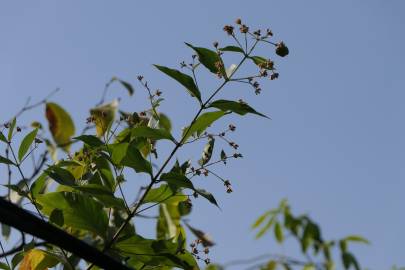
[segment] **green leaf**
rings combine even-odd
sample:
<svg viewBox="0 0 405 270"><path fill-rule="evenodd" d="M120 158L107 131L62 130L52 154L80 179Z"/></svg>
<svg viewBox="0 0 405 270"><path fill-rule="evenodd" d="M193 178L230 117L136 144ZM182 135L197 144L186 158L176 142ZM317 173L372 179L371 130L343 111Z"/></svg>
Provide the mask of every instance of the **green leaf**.
<svg viewBox="0 0 405 270"><path fill-rule="evenodd" d="M64 220L63 211L59 209L53 209L49 217L49 220L53 223L61 227L63 226L64 222Z"/></svg>
<svg viewBox="0 0 405 270"><path fill-rule="evenodd" d="M11 270L6 263L0 262L0 269L9 270Z"/></svg>
<svg viewBox="0 0 405 270"><path fill-rule="evenodd" d="M129 145L129 143L118 143L114 144L109 144L108 147L111 152L111 158L112 162L116 165L119 165L123 159L127 154Z"/></svg>
<svg viewBox="0 0 405 270"><path fill-rule="evenodd" d="M172 239L176 236L180 218L180 213L178 207L178 203L174 204L170 204L162 203L159 207L159 216L157 224L157 238L160 239Z"/></svg>
<svg viewBox="0 0 405 270"><path fill-rule="evenodd" d="M282 243L284 239L283 231L280 223L278 222L276 222L274 227L274 231L276 239L278 243Z"/></svg>
<svg viewBox="0 0 405 270"><path fill-rule="evenodd" d="M267 212L257 218L253 225L252 224L252 229L254 229L260 226L265 220L265 219L271 215L271 213L272 212L268 211Z"/></svg>
<svg viewBox="0 0 405 270"><path fill-rule="evenodd" d="M178 203L178 209L179 213L181 216L185 216L191 213L192 209L192 205L193 206L189 201L182 201Z"/></svg>
<svg viewBox="0 0 405 270"><path fill-rule="evenodd" d="M227 158L227 156L224 150L221 150L220 156L221 160L225 161Z"/></svg>
<svg viewBox="0 0 405 270"><path fill-rule="evenodd" d="M276 221L275 216L274 216L272 217L271 217L267 223L262 227L256 235L256 239L257 239L263 236L271 227Z"/></svg>
<svg viewBox="0 0 405 270"><path fill-rule="evenodd" d="M154 202L154 203L163 201L167 204L174 203L181 201L187 200L187 196L183 194L179 193L174 193L172 189L168 186L168 185L164 184L157 188L153 188L149 191L144 200L143 203L149 203Z"/></svg>
<svg viewBox="0 0 405 270"><path fill-rule="evenodd" d="M150 174L148 175L152 175L152 167L149 161L145 160L142 155L139 151L136 146L136 142L134 140L129 146L127 150L127 152L125 156L121 162L122 165L132 168L137 172L144 172Z"/></svg>
<svg viewBox="0 0 405 270"><path fill-rule="evenodd" d="M243 102L238 102L226 100L216 100L209 105L209 107L212 107L217 108L223 111L231 111L240 115L244 115L248 113L250 113L258 115L266 118L270 118L263 114L258 112L251 107L247 104Z"/></svg>
<svg viewBox="0 0 405 270"><path fill-rule="evenodd" d="M36 198L38 202L42 207L41 211L49 217L54 209L62 210L64 219L64 225L77 229L81 229L93 232L103 237L106 236L108 225L108 218L103 208L103 205L85 195L71 192L52 192L40 195Z"/></svg>
<svg viewBox="0 0 405 270"><path fill-rule="evenodd" d="M70 171L55 165L53 166L51 166L47 169L45 171L49 177L50 177L57 182L62 185L68 186L72 186L75 185L75 178L71 172Z"/></svg>
<svg viewBox="0 0 405 270"><path fill-rule="evenodd" d="M197 135L199 135L205 131L210 125L220 118L226 114L226 112L220 111L215 111L213 112L208 112L203 114L199 116L196 120L191 126L190 128L188 127L184 128L183 135L183 142L185 142L189 137L195 133L197 133Z"/></svg>
<svg viewBox="0 0 405 270"><path fill-rule="evenodd" d="M21 162L22 159L25 155L34 141L38 132L38 129L34 129L34 130L27 134L22 141L19 148L18 154L18 158Z"/></svg>
<svg viewBox="0 0 405 270"><path fill-rule="evenodd" d="M242 50L240 47L234 46L227 46L223 48L220 48L221 52L222 51L238 52L244 54L243 48Z"/></svg>
<svg viewBox="0 0 405 270"><path fill-rule="evenodd" d="M276 270L277 266L277 262L272 260L268 262L264 268L261 268L261 270Z"/></svg>
<svg viewBox="0 0 405 270"><path fill-rule="evenodd" d="M162 113L159 113L159 127L164 129L168 131L169 132L171 132L172 126L171 122L168 116Z"/></svg>
<svg viewBox="0 0 405 270"><path fill-rule="evenodd" d="M355 266L353 267L357 270L360 270L360 267L356 259L352 254L348 252L344 252L343 254L342 252L342 261L345 268L345 269L349 269L350 267L351 266Z"/></svg>
<svg viewBox="0 0 405 270"><path fill-rule="evenodd" d="M93 135L80 135L82 136L74 137L73 139L81 141L90 146L95 147L99 147L104 145L104 143L97 137Z"/></svg>
<svg viewBox="0 0 405 270"><path fill-rule="evenodd" d="M78 186L74 186L73 188L84 193L92 196L95 198L107 208L115 207L119 209L124 210L126 209L123 199L115 197L113 192L107 187L96 184L86 184L88 185Z"/></svg>
<svg viewBox="0 0 405 270"><path fill-rule="evenodd" d="M193 79L193 78L188 75L181 72L175 69L173 69L163 66L158 65L154 65L155 67L167 75L174 79L185 87L190 94L192 96L197 98L200 102L201 103L202 101L200 92Z"/></svg>
<svg viewBox="0 0 405 270"><path fill-rule="evenodd" d="M366 239L361 236L355 235L351 235L346 237L345 236L344 240L350 242L357 242L366 244L370 244L370 242Z"/></svg>
<svg viewBox="0 0 405 270"><path fill-rule="evenodd" d="M2 163L10 165L14 165L16 164L9 159L0 155L0 163Z"/></svg>
<svg viewBox="0 0 405 270"><path fill-rule="evenodd" d="M55 142L58 146L62 146L65 150L69 149L70 138L74 135L75 131L75 127L73 122L70 116L62 107L55 103L46 103L46 117L49 124L49 128Z"/></svg>
<svg viewBox="0 0 405 270"><path fill-rule="evenodd" d="M306 264L303 268L302 270L316 270L315 266L312 264Z"/></svg>
<svg viewBox="0 0 405 270"><path fill-rule="evenodd" d="M213 151L215 142L215 139L211 137L208 140L208 141L204 148L201 159L198 161L199 165L203 166L203 165L207 164L210 160L212 156Z"/></svg>
<svg viewBox="0 0 405 270"><path fill-rule="evenodd" d="M203 189L195 189L195 192L205 198L210 202L215 205L219 208L219 206L214 196L209 192Z"/></svg>
<svg viewBox="0 0 405 270"><path fill-rule="evenodd" d="M47 186L47 185L49 178L47 174L47 173L44 172L33 182L30 188L32 196L35 198L38 195L44 192Z"/></svg>
<svg viewBox="0 0 405 270"><path fill-rule="evenodd" d="M5 136L1 131L0 133L0 141L2 141L6 143L8 143L8 141Z"/></svg>
<svg viewBox="0 0 405 270"><path fill-rule="evenodd" d="M9 140L7 141L11 141L11 139L13 135L14 130L16 125L16 118L13 118L13 119L10 125L7 139Z"/></svg>
<svg viewBox="0 0 405 270"><path fill-rule="evenodd" d="M194 190L194 187L191 181L185 176L184 175L172 172L168 172L170 173L163 173L160 178L160 181L163 181L168 183L169 185L174 191L178 189L179 188L189 188Z"/></svg>
<svg viewBox="0 0 405 270"><path fill-rule="evenodd" d="M188 46L194 50L197 54L201 63L202 64L209 70L213 73L215 74L219 73L217 68L216 63L221 63L222 67L224 67L223 61L222 60L219 55L215 52L206 48L199 47L195 47L188 43L184 43ZM224 68L222 68L219 72L224 76L226 76Z"/></svg>
<svg viewBox="0 0 405 270"><path fill-rule="evenodd" d="M17 253L13 256L13 257L11 261L12 267L12 269L15 269L18 264L23 260L24 256L24 252L22 251Z"/></svg>
<svg viewBox="0 0 405 270"><path fill-rule="evenodd" d="M272 70L274 69L273 64L270 64L270 67L269 64L271 61L263 57L259 56L251 56L253 57L249 57L256 65L262 68L269 69L267 70Z"/></svg>
<svg viewBox="0 0 405 270"><path fill-rule="evenodd" d="M177 252L177 243L175 243L171 240L154 240L142 238L143 237L137 235L129 238L125 238L117 242L113 247L118 250L123 254L130 257L129 264L137 262L141 262L146 265L154 267L160 266L159 270L162 265L180 268L188 270L198 270L199 268L193 256L187 251L180 253ZM148 267L144 268L148 270Z"/></svg>
<svg viewBox="0 0 405 270"><path fill-rule="evenodd" d="M111 81L111 82L116 81L117 81L127 90L129 95L132 96L134 93L134 89L131 84L127 82L116 77L113 77Z"/></svg>
<svg viewBox="0 0 405 270"><path fill-rule="evenodd" d="M156 129L144 126L140 126L133 128L131 131L131 138L136 138L141 137L148 138L152 140L159 140L164 139L169 140L175 142L175 140L168 130L164 129Z"/></svg>

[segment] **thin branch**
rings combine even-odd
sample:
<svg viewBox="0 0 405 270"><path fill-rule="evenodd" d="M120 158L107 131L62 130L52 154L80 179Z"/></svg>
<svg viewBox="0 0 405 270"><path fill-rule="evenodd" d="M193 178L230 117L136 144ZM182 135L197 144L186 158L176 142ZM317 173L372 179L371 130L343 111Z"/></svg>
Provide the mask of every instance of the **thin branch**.
<svg viewBox="0 0 405 270"><path fill-rule="evenodd" d="M54 90L43 99L31 105L29 105L30 101L30 98L28 98L25 104L22 109L15 114L8 122L12 121L12 119L17 118L27 111L35 108L42 105L43 104L47 103L49 99L61 89L57 88ZM3 127L5 124L4 122Z"/></svg>
<svg viewBox="0 0 405 270"><path fill-rule="evenodd" d="M10 270L11 268L11 266L9 262L7 257L5 257L5 260L9 268ZM1 242L0 240L0 245L3 255L5 252L4 248Z"/></svg>

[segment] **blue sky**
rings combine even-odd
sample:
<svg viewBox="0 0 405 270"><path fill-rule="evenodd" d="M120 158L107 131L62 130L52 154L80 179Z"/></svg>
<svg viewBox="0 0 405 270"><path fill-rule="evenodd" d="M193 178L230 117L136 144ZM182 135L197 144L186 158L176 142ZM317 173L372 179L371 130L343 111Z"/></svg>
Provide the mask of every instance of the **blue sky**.
<svg viewBox="0 0 405 270"><path fill-rule="evenodd" d="M239 131L231 136L238 142L245 157L243 161L234 162L219 172L232 180L235 192L230 196L225 193L222 185L209 178L204 184L214 192L220 202L222 212L203 202L196 204L197 211L191 218L192 224L209 232L218 244L213 250L212 259L223 262L269 252L297 253L289 245L279 248L271 237L257 241L249 228L253 220L262 212L277 205L282 198L288 198L295 212L307 213L321 224L325 237L339 237L349 234L361 234L369 239L373 245L354 248L362 265L372 269L387 269L394 264L405 265L403 253L405 218L403 212L405 183L404 100L405 77L403 73L405 39L403 34L405 1L254 1L93 1L12 1L0 3L0 120L8 119L21 107L28 96L37 101L57 87L63 89L52 99L69 110L80 128L87 117L88 109L98 101L105 83L113 76L118 76L133 83L137 90L136 96L128 100L122 88L114 87L109 97L123 96L122 107L136 112L145 108L145 95L136 81L136 75L143 74L153 87L163 89L166 100L163 108L175 121L177 130L192 117L188 112L197 106L176 84L154 69L152 63L176 67L180 61L189 59L190 50L183 45L184 40L200 46L211 46L212 41L231 42L222 31L222 27L240 17L253 27L272 27L277 39L285 40L290 49L290 55L284 59L275 58L281 75L278 81L264 84L262 96L255 96L252 90L237 85L228 93L232 98L242 97L258 110L271 116L271 121L249 116L244 118L230 117L221 124L233 122ZM34 119L43 120L43 107L23 117L22 122ZM186 149L179 158L195 157L196 153ZM213 86L212 78L205 76L202 83ZM263 48L261 52L272 57L272 52ZM125 192L131 194L130 186Z"/></svg>

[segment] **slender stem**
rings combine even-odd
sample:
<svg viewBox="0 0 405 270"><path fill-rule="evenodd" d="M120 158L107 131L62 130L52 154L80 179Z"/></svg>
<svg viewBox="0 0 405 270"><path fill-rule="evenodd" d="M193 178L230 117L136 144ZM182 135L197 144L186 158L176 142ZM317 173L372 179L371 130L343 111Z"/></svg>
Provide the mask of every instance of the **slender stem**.
<svg viewBox="0 0 405 270"><path fill-rule="evenodd" d="M246 52L243 48L243 47L235 35L236 34L232 34L233 39L237 42L238 45L246 54L247 50L246 48Z"/></svg>
<svg viewBox="0 0 405 270"><path fill-rule="evenodd" d="M7 257L4 257L7 264L10 270L11 269L12 269ZM5 252L4 248L1 242L0 240L0 245L3 255Z"/></svg>

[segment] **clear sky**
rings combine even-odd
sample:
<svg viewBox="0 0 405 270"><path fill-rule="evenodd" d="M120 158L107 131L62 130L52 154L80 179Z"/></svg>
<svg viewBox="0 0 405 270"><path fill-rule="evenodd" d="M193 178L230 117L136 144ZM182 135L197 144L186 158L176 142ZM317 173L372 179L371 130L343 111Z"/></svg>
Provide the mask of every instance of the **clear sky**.
<svg viewBox="0 0 405 270"><path fill-rule="evenodd" d="M192 116L187 113L196 105L177 85L152 67L153 63L176 67L181 60L187 60L190 54L183 41L210 47L213 40L228 41L221 28L240 17L253 27L272 27L277 39L285 40L292 52L286 59L276 59L281 76L277 82L264 84L263 94L258 97L242 86L237 86L230 96L243 97L259 110L271 116L271 121L248 116L244 118L231 117L222 124L232 121L239 130L233 137L240 145L245 158L229 165L220 172L232 180L235 192L231 195L226 194L222 185L210 179L208 185L220 202L222 212L203 201L197 204L195 213L191 218L192 224L209 232L218 244L212 251L212 260L222 262L269 252L295 253L288 245L280 249L271 238L255 241L249 226L259 214L277 205L280 199L287 197L296 213L307 213L321 224L325 237L331 238L360 233L369 239L373 245L353 248L362 265L371 269L388 269L394 264L405 265L404 247L405 239L404 193L405 189L404 92L405 2L400 0L280 1L91 1L1 1L0 6L0 121L7 119L21 107L28 95L37 101L59 86L62 90L53 100L62 104L78 123L84 123L88 110L100 97L104 84L114 75L132 82L138 90L134 98L123 101L123 107L136 112L146 107L143 91L136 82L136 75L145 74L152 86L163 90L166 98L163 108L176 122L179 129ZM43 108L33 111L23 119L43 119ZM114 90L118 96L126 97L125 92L118 87ZM196 154L187 150L178 157L189 157Z"/></svg>

